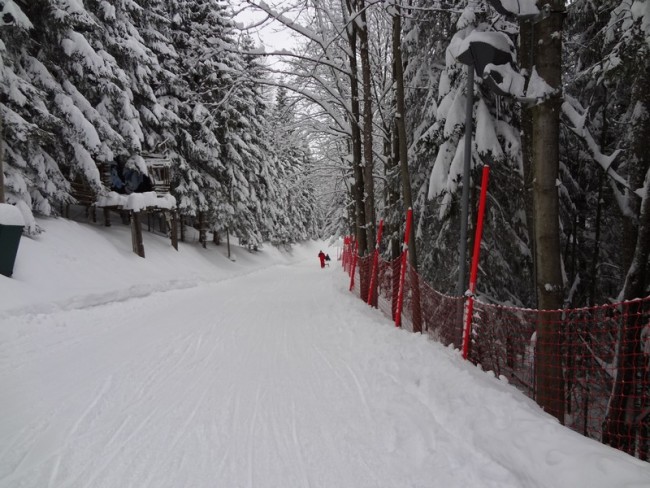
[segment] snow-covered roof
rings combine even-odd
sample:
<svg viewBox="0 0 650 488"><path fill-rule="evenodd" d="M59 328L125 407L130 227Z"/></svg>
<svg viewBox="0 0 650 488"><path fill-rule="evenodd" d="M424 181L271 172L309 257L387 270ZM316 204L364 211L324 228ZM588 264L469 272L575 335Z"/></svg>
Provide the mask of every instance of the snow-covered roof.
<svg viewBox="0 0 650 488"><path fill-rule="evenodd" d="M156 192L132 193L128 195L120 194L115 192L111 192L106 195L99 198L96 203L96 207L120 207L126 210L132 210L137 212L149 208L173 209L177 207L176 198L169 194L158 196Z"/></svg>

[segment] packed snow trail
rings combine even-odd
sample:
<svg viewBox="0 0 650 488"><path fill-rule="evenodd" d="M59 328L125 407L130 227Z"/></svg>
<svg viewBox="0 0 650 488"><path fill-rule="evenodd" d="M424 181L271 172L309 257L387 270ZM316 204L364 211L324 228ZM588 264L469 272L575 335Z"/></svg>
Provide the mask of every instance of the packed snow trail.
<svg viewBox="0 0 650 488"><path fill-rule="evenodd" d="M616 452L604 458L601 473L584 474L585 462L573 459L570 444L549 450L545 459L532 460L539 452L525 447L557 433L574 437L535 410L535 406L493 378L460 361L454 353L433 344L425 338L395 329L379 312L369 309L345 290L345 279L337 266L321 270L315 258L295 266L278 265L248 275L190 289L172 290L134 299L86 308L12 317L0 330L0 381L3 399L0 409L0 487L141 488L219 487L348 488L597 486L604 473L632 483L650 472L633 459L621 463ZM529 437L508 433L510 415L520 416L521 425L531 425ZM585 457L598 455L603 447L593 443L595 455L587 450ZM517 447L500 445L513 436Z"/></svg>

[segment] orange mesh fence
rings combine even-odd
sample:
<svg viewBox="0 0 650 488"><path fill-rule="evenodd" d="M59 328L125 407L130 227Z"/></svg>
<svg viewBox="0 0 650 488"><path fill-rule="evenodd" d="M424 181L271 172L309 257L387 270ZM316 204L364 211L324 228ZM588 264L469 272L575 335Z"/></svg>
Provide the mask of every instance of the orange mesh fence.
<svg viewBox="0 0 650 488"><path fill-rule="evenodd" d="M356 262L355 273L352 291L364 301L367 301L367 296L370 273L372 265L372 256L366 256L364 257L358 257Z"/></svg>
<svg viewBox="0 0 650 488"><path fill-rule="evenodd" d="M497 306L475 302L470 360L505 378L550 411L559 412L564 424L586 436L596 439L645 460L649 460L650 398L650 329L649 322L650 302L649 298L595 307L557 311L540 311Z"/></svg>
<svg viewBox="0 0 650 488"><path fill-rule="evenodd" d="M400 267L400 259L396 259L392 261L386 261L380 258L379 260L377 285L378 291L378 299L377 306L384 314L394 320L397 303L397 297L399 285Z"/></svg>
<svg viewBox="0 0 650 488"><path fill-rule="evenodd" d="M650 296L644 299L588 308L553 311L541 311L474 302L469 360L505 380L535 400L549 413L559 418L567 427L646 461L650 460ZM458 349L462 343L465 298L447 296L436 291L409 267L405 275L402 326L408 330L420 330L445 345L453 344ZM377 273L376 305L384 313L394 321L401 262L380 260ZM372 265L372 257L364 257L357 260L354 292L366 301Z"/></svg>
<svg viewBox="0 0 650 488"><path fill-rule="evenodd" d="M453 344L456 348L460 347L462 335L462 316L464 299L460 297L454 297L443 294L435 290L425 281L409 265L406 283L407 297L405 309L411 324L418 324L414 317L419 308L420 331L429 333L432 337L446 346Z"/></svg>

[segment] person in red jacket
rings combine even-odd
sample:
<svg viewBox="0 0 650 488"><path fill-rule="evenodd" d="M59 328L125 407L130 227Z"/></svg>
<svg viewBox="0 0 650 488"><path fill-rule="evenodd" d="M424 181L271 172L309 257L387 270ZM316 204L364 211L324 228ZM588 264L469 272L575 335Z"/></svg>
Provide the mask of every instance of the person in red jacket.
<svg viewBox="0 0 650 488"><path fill-rule="evenodd" d="M321 268L324 268L325 266L325 255L322 250L321 250L318 255L318 256L320 260Z"/></svg>

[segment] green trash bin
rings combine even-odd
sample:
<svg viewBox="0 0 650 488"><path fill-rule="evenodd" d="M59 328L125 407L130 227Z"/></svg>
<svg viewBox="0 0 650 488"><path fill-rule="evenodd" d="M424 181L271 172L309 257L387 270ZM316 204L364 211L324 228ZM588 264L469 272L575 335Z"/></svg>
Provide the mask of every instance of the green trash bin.
<svg viewBox="0 0 650 488"><path fill-rule="evenodd" d="M13 273L13 269L18 248L24 225L22 215L18 209L12 205L6 204L0 204L0 274L11 278Z"/></svg>

